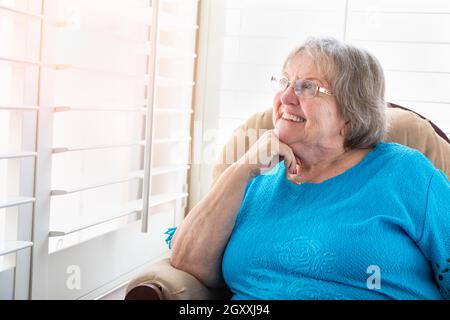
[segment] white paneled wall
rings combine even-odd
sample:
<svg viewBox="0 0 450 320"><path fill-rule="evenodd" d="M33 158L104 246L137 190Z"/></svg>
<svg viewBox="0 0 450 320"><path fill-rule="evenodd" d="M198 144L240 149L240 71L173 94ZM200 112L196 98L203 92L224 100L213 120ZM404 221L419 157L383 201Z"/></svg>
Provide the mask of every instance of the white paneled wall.
<svg viewBox="0 0 450 320"><path fill-rule="evenodd" d="M323 0L315 1L293 0L204 0L201 25L200 52L197 87L196 123L202 123L194 139L194 153L203 155L203 163L193 166L191 208L210 188L213 159L206 159L205 150L215 149L216 154L235 128L256 112L263 111L271 106L273 94L269 82L271 74L278 73L287 54L310 36L329 36L350 42L367 49L378 57L385 70L387 83L387 100L411 108L428 117L445 131L450 133L450 53L450 2L445 0L423 1L398 0L394 1L356 0Z"/></svg>
<svg viewBox="0 0 450 320"><path fill-rule="evenodd" d="M445 131L450 133L450 59L450 2L442 0L426 1L412 1L400 0L394 1L348 0L347 23L345 40L368 49L379 59L385 70L387 86L386 93L387 100L410 108L429 118Z"/></svg>

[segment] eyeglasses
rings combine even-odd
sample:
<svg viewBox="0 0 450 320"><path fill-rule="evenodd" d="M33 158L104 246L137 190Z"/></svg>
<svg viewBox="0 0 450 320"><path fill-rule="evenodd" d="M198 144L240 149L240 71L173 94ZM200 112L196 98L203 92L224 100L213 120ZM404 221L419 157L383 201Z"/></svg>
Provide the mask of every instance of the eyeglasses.
<svg viewBox="0 0 450 320"><path fill-rule="evenodd" d="M314 97L319 93L317 92L323 93L329 95L333 95L331 91L328 89L321 87L313 81L309 80L295 80L294 85L294 91L297 96L300 97L309 99ZM275 91L279 92L283 92L290 87L291 83L288 78L284 76L275 75L271 77L271 81L272 87Z"/></svg>

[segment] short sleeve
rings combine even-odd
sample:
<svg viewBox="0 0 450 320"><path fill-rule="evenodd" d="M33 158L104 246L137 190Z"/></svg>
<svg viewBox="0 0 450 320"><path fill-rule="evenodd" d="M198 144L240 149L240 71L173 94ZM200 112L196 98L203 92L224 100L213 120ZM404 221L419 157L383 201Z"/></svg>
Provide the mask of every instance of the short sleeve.
<svg viewBox="0 0 450 320"><path fill-rule="evenodd" d="M448 179L440 170L436 170L432 176L428 190L425 217L422 236L418 244L422 251L432 264L435 278L437 284L443 297L450 300L450 184Z"/></svg>

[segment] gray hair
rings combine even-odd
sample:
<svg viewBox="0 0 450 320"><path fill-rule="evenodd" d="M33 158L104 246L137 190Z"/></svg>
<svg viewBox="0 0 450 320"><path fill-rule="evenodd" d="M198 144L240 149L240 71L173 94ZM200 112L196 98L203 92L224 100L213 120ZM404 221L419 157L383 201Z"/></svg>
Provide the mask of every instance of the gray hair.
<svg viewBox="0 0 450 320"><path fill-rule="evenodd" d="M387 130L386 105L384 96L385 92L385 82L383 70L377 59L366 50L344 43L332 38L309 38L304 44L290 53L283 66L283 71L295 56L301 53L308 54L313 60L320 73L328 83L341 109L342 114L350 129L346 134L343 147L349 149L373 147L382 140Z"/></svg>

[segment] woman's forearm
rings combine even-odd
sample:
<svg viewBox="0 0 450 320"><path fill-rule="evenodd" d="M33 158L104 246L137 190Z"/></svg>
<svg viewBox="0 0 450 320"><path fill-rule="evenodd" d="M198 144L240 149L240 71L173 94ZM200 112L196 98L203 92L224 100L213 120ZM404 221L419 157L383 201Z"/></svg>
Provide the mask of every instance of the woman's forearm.
<svg viewBox="0 0 450 320"><path fill-rule="evenodd" d="M252 169L249 165L235 163L224 172L209 192L189 213L173 237L172 244L171 264L178 269L185 271L193 275L209 287L219 287L223 285L221 266L223 252L234 226L235 220L241 204L246 186L253 176Z"/></svg>

